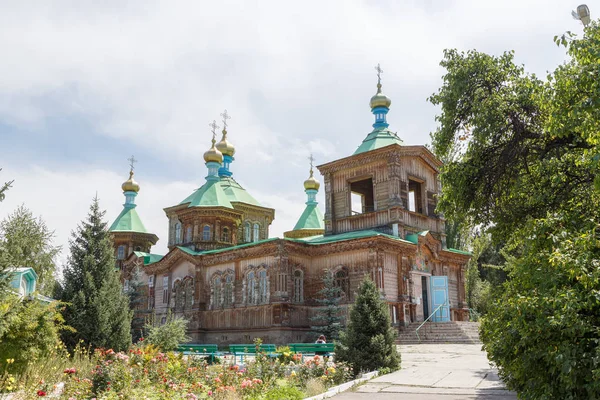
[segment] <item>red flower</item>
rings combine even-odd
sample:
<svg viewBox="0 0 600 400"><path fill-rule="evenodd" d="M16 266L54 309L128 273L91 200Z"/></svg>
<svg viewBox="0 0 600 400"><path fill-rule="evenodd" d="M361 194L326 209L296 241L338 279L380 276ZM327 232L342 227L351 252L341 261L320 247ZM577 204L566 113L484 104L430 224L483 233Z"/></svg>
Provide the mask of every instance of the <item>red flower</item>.
<svg viewBox="0 0 600 400"><path fill-rule="evenodd" d="M38 390L37 393L37 394L39 397L43 397L47 395L47 393L46 392L42 390Z"/></svg>

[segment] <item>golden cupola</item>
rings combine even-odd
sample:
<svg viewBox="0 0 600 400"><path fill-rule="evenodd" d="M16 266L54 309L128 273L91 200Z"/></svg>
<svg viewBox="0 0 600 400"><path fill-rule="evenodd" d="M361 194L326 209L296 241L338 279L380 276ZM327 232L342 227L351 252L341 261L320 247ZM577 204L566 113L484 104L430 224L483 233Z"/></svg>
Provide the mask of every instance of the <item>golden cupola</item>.
<svg viewBox="0 0 600 400"><path fill-rule="evenodd" d="M370 105L371 109L373 109L377 107L384 107L389 108L391 104L391 99L380 91L382 86L380 82L378 82L377 87L377 93L373 96L372 97L370 101Z"/></svg>
<svg viewBox="0 0 600 400"><path fill-rule="evenodd" d="M216 147L223 155L224 156L228 156L232 157L235 153L235 148L227 139L227 130L223 129L222 133L222 137L221 142L217 143Z"/></svg>
<svg viewBox="0 0 600 400"><path fill-rule="evenodd" d="M133 178L134 173L133 170L130 170L129 177L129 179L122 184L122 190L125 192L133 192L138 193L140 189L140 186Z"/></svg>
<svg viewBox="0 0 600 400"><path fill-rule="evenodd" d="M310 174L310 175L308 179L304 181L304 186L305 190L316 190L318 191L320 187L320 184L318 180L313 176L313 171L311 167Z"/></svg>
<svg viewBox="0 0 600 400"><path fill-rule="evenodd" d="M212 140L212 145L210 149L204 153L204 159L206 163L211 162L215 162L221 164L223 160L223 153L216 148L215 143L216 142L214 136Z"/></svg>

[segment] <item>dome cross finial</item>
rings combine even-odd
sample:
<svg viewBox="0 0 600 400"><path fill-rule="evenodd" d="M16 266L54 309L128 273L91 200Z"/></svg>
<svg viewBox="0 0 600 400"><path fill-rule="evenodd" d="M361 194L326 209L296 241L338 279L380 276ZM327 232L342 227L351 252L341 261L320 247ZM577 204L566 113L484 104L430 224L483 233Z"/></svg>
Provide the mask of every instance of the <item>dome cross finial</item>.
<svg viewBox="0 0 600 400"><path fill-rule="evenodd" d="M215 144L216 140L216 132L219 127L216 123L216 120L213 120L213 122L209 124L210 129L211 127L212 137L212 141L213 145Z"/></svg>
<svg viewBox="0 0 600 400"><path fill-rule="evenodd" d="M384 72L382 68L381 69L379 62L375 68L376 72L377 70L378 84L378 88L379 92L381 88L381 74Z"/></svg>
<svg viewBox="0 0 600 400"><path fill-rule="evenodd" d="M129 162L130 168L130 172L133 172L134 168L134 164L139 161L135 159L133 155L131 155L131 157L127 159Z"/></svg>
<svg viewBox="0 0 600 400"><path fill-rule="evenodd" d="M313 176L313 164L315 159L314 158L312 152L308 158L310 162L310 176Z"/></svg>
<svg viewBox="0 0 600 400"><path fill-rule="evenodd" d="M220 115L223 119L222 118L223 126L223 131L226 132L227 128L227 120L231 119L231 115L230 117L229 115L226 109L225 109L223 113L220 114Z"/></svg>

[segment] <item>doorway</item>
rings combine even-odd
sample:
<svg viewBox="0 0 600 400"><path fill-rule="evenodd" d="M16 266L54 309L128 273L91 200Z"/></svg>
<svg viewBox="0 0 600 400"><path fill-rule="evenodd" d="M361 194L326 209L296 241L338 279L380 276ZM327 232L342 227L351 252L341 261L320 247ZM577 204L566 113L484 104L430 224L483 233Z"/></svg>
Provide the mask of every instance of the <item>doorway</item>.
<svg viewBox="0 0 600 400"><path fill-rule="evenodd" d="M424 319L425 319L430 316L429 303L427 277L423 276L421 278L422 295L422 299L423 309Z"/></svg>

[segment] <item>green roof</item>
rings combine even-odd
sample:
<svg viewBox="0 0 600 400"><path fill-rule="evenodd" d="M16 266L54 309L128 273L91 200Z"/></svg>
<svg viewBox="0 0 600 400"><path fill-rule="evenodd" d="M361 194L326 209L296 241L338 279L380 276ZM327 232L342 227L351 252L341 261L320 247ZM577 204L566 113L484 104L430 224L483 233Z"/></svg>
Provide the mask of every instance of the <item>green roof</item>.
<svg viewBox="0 0 600 400"><path fill-rule="evenodd" d="M353 154L358 154L373 150L394 144L402 145L403 141L397 136L397 134L387 129L377 129L369 133L366 137L361 144Z"/></svg>
<svg viewBox="0 0 600 400"><path fill-rule="evenodd" d="M471 256L472 256L472 253L467 251L457 249L449 248L447 250L450 252Z"/></svg>
<svg viewBox="0 0 600 400"><path fill-rule="evenodd" d="M221 186L230 202L239 202L262 207L262 205L255 199L236 181L232 177L222 176L220 179Z"/></svg>
<svg viewBox="0 0 600 400"><path fill-rule="evenodd" d="M139 216L137 212L134 207L128 207L126 206L119 215L110 227L108 231L129 232L148 233Z"/></svg>
<svg viewBox="0 0 600 400"><path fill-rule="evenodd" d="M234 209L228 197L222 187L219 180L211 181L208 181L202 186L181 202L180 204L185 204L189 203L188 207L224 207Z"/></svg>
<svg viewBox="0 0 600 400"><path fill-rule="evenodd" d="M300 217L293 230L312 229L310 230L319 229L324 230L324 218L322 213L318 207L316 203L312 204L308 204Z"/></svg>
<svg viewBox="0 0 600 400"><path fill-rule="evenodd" d="M418 242L418 236L422 236L422 237L426 236L429 232L427 229L426 231L422 231L415 234L410 234L406 235L406 240L407 240L415 244L419 243Z"/></svg>
<svg viewBox="0 0 600 400"><path fill-rule="evenodd" d="M154 254L138 251L134 251L134 254L138 257L142 257L144 260L144 265L148 265L156 262L161 260L164 256L162 255Z"/></svg>
<svg viewBox="0 0 600 400"><path fill-rule="evenodd" d="M376 236L389 238L395 240L408 243L409 241L403 239L396 236L385 234L377 231L371 230L363 230L361 231L356 231L333 235L327 235L329 236L321 235L315 236L299 239L295 239L297 240L305 242L309 244L317 245L342 241L358 239L370 237L376 237Z"/></svg>

